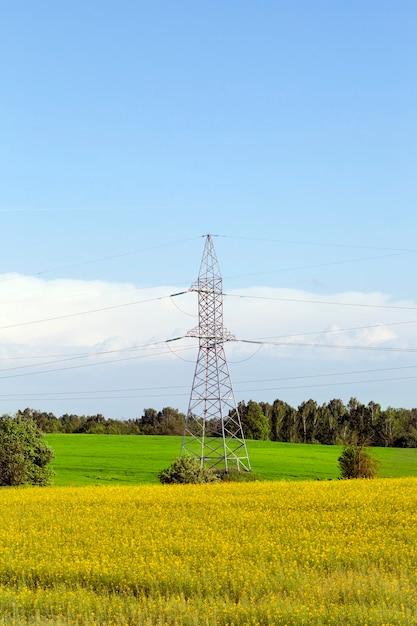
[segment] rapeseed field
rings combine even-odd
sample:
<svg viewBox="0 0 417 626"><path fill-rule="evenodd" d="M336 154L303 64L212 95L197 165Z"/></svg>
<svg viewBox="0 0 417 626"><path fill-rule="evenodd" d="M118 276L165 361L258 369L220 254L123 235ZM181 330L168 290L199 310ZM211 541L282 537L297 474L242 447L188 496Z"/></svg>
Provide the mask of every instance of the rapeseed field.
<svg viewBox="0 0 417 626"><path fill-rule="evenodd" d="M417 624L417 478L362 481L223 483L206 485L115 487L67 487L3 489L0 493L0 625L77 626L237 626L412 625Z"/></svg>

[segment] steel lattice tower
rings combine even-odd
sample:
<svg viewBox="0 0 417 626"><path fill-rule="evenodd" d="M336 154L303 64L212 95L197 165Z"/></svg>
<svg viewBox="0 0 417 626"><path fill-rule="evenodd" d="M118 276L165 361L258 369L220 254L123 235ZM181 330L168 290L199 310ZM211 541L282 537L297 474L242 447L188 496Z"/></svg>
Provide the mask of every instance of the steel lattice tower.
<svg viewBox="0 0 417 626"><path fill-rule="evenodd" d="M201 465L227 471L231 469L249 471L251 470L238 409L235 400L224 349L224 342L236 339L223 325L223 302L222 279L211 236L207 234L204 252L197 281L189 289L198 293L198 326L188 332L187 336L199 339L199 348L194 377L186 420L181 450L181 455L192 455L200 461Z"/></svg>

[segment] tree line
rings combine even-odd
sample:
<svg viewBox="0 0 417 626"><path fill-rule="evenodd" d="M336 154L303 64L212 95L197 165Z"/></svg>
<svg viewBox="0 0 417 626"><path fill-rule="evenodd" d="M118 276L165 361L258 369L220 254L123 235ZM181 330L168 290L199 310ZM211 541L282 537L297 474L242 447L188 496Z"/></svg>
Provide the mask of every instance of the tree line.
<svg viewBox="0 0 417 626"><path fill-rule="evenodd" d="M311 398L295 408L278 398L272 404L252 401L239 403L238 408L245 438L252 439L299 443L341 444L345 445L354 442L365 441L374 446L391 447L417 447L417 408L409 409L389 407L383 411L380 405L372 401L365 405L355 398L351 398L346 405L339 399L333 399L321 405ZM53 413L42 412L28 408L17 412L16 416L32 419L43 433L125 434L138 435L183 435L186 415L171 407L166 407L159 411L149 407L145 409L140 417L126 420L106 419L102 414L88 415L65 414L57 418ZM216 436L221 436L221 420L213 420L208 424L207 433Z"/></svg>

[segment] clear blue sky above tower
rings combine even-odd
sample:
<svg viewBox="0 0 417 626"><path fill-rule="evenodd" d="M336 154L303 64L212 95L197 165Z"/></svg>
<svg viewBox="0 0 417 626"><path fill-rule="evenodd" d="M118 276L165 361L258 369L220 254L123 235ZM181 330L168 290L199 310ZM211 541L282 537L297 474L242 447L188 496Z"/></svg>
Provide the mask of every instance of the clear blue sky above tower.
<svg viewBox="0 0 417 626"><path fill-rule="evenodd" d="M53 279L131 283L139 287L188 286L196 277L206 232L221 235L215 242L226 285L232 288L290 288L324 294L340 292L380 292L397 299L414 299L417 168L417 4L411 0L354 2L308 1L141 1L35 2L3 3L0 29L1 81L0 215L3 236L0 251L0 274L37 275L49 284Z"/></svg>
<svg viewBox="0 0 417 626"><path fill-rule="evenodd" d="M124 226L131 219L131 238L138 240L142 233L156 242L178 232L187 236L211 231L232 234L278 234L280 238L294 239L294 235L322 240L336 236L367 245L373 232L376 244L410 247L415 219L417 52L416 36L417 6L413 1L317 2L178 1L57 2L52 1L6 3L2 10L0 49L3 60L0 114L2 129L2 209L86 209L118 213L103 216L98 239L110 231L113 252L121 249L113 234L117 215ZM78 216L92 234L99 215ZM36 215L30 226L44 232L49 220Z"/></svg>

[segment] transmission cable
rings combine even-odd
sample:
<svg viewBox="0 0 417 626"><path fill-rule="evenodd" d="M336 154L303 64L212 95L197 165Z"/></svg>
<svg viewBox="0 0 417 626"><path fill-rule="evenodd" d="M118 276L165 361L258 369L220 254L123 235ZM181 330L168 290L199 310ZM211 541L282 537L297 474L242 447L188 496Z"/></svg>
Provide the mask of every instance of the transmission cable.
<svg viewBox="0 0 417 626"><path fill-rule="evenodd" d="M40 396L60 396L55 398L48 397L47 400L80 399L112 399L108 396L96 396L89 398L74 398L72 394L105 394L112 393L123 394L135 392L170 390L170 396L184 396L189 394L181 393L174 393L173 395L171 390L189 389L189 385L177 385L173 386L163 386L139 388L131 388L81 391L83 390L56 392L42 392L29 394L38 400ZM234 386L296 380L347 375L408 369L415 369L417 365L403 366L363 370L354 370L343 372L285 377L255 380L241 380L235 381ZM320 383L305 385L265 388L261 389L257 388L246 388L247 391L282 390L290 389L309 388L320 386L335 386L339 384L347 384L388 381L395 380L407 380L416 378L416 376L403 376L380 379L370 379L358 381L346 381L330 383ZM0 394L0 400L24 398L28 398L27 394ZM117 395L112 398L126 398L145 397L145 395L137 396ZM146 397L163 397L167 394L149 395L147 392ZM65 395L70 396L69 398L61 398Z"/></svg>
<svg viewBox="0 0 417 626"><path fill-rule="evenodd" d="M410 253L416 253L417 249L383 247L377 246L368 246L349 244L345 244L338 242L334 243L324 242L300 241L275 239L267 238L245 237L222 235L211 235L215 237L245 241L250 241L267 242L277 244L285 244L320 247L328 247L357 249L382 250Z"/></svg>
<svg viewBox="0 0 417 626"><path fill-rule="evenodd" d="M4 376L0 376L0 379L18 378L19 377L50 373L83 368L100 366L115 363L120 363L132 360L136 360L146 358L157 356L162 356L167 354L167 350L160 352L156 352L149 355L139 355L121 358L122 359L114 359L92 363L87 363L81 364L35 371L33 372L26 372L15 374L9 374ZM183 351L194 349L194 347L185 347L180 349ZM10 370L1 370L5 372ZM46 364L37 364L42 365Z"/></svg>
<svg viewBox="0 0 417 626"><path fill-rule="evenodd" d="M64 357L45 362L35 363L0 369L0 372L39 367L43 367L47 365L57 364L65 362L87 358L93 358L100 356L111 354L119 354L125 352L130 352L138 350L144 350L158 346L167 342L166 340L147 344L110 350L82 353L70 355L61 355ZM25 357L28 358L40 358L38 357ZM53 358L51 354L49 358ZM46 356L42 358L48 358Z"/></svg>
<svg viewBox="0 0 417 626"><path fill-rule="evenodd" d="M412 353L417 352L417 348L397 348L393 347L371 346L338 345L332 344L305 343L285 342L277 342L253 340L241 339L234 339L233 341L242 343L255 344L269 345L273 346L300 347L334 349L359 350L372 351L382 351Z"/></svg>
<svg viewBox="0 0 417 626"><path fill-rule="evenodd" d="M47 270L40 271L28 274L27 276L38 276L63 270L77 268L75 267L80 267L118 258L121 258L151 251L167 247L173 246L190 242L200 238L200 236L177 241L153 246L141 249L112 255L91 260L58 267ZM7 280L15 280L19 278L17 277L6 279Z"/></svg>
<svg viewBox="0 0 417 626"><path fill-rule="evenodd" d="M417 310L417 307L405 306L383 305L339 302L318 300L309 300L293 298L263 296L259 296L240 294L224 293L223 296L230 298L236 298L249 299L273 301L302 303L305 304L319 304L335 306L357 307L364 308L388 309L399 310Z"/></svg>
<svg viewBox="0 0 417 626"><path fill-rule="evenodd" d="M246 391L278 391L298 389L303 389L321 387L327 387L343 385L364 384L379 382L386 382L402 380L413 380L417 378L417 374L416 376L380 378L362 380L346 381L342 381L327 383L318 383L306 385L302 385L284 386L268 388L259 388L248 390Z"/></svg>
<svg viewBox="0 0 417 626"><path fill-rule="evenodd" d="M362 326L343 328L323 330L317 331L312 331L300 333L295 332L290 334L282 335L271 336L259 338L261 340L275 339L282 338L297 337L322 334L337 333L347 332L355 330L364 330L383 327L400 325L411 324L417 324L417 319L415 320L411 320L399 322L383 322L376 324Z"/></svg>
<svg viewBox="0 0 417 626"><path fill-rule="evenodd" d="M89 314L122 308L166 299L172 298L174 297L188 292L186 291L185 291L165 296L156 297L138 301L116 305L109 306L91 310L68 314L47 318L3 326L0 327L0 330L2 330L24 326L48 322L56 320L66 319Z"/></svg>

